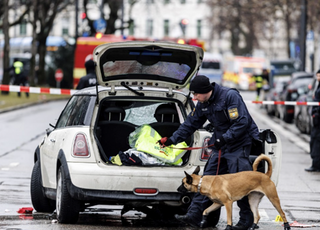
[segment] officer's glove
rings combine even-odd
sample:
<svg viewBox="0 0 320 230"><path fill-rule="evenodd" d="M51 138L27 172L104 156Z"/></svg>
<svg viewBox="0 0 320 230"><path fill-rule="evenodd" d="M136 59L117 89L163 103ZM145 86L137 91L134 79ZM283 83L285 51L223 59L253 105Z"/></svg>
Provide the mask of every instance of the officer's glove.
<svg viewBox="0 0 320 230"><path fill-rule="evenodd" d="M161 138L159 141L156 142L159 143L162 148L168 146L172 145L173 143L171 139L166 137Z"/></svg>
<svg viewBox="0 0 320 230"><path fill-rule="evenodd" d="M218 137L214 143L214 147L219 150L223 147L226 143L223 137L221 136L219 139Z"/></svg>
<svg viewBox="0 0 320 230"><path fill-rule="evenodd" d="M204 127L205 130L212 133L213 131L214 133L214 126L210 123L208 124Z"/></svg>

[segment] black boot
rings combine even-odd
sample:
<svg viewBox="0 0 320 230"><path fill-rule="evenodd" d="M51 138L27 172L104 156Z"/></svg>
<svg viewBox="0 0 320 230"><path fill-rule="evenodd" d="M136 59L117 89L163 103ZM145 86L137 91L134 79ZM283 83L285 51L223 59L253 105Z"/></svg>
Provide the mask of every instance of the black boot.
<svg viewBox="0 0 320 230"><path fill-rule="evenodd" d="M186 215L180 215L176 214L175 217L178 220L193 227L197 228L199 227L199 223L191 218L190 216Z"/></svg>
<svg viewBox="0 0 320 230"><path fill-rule="evenodd" d="M203 215L202 218L202 220L200 224L200 228L204 228L207 227L207 218L208 216L207 215Z"/></svg>

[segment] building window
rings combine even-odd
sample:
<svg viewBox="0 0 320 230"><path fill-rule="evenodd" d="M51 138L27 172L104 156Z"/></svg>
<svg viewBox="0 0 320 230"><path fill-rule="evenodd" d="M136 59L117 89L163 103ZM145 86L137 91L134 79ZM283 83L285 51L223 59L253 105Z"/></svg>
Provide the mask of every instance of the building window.
<svg viewBox="0 0 320 230"><path fill-rule="evenodd" d="M202 24L202 20L197 20L197 37L200 38L201 38L201 34Z"/></svg>
<svg viewBox="0 0 320 230"><path fill-rule="evenodd" d="M164 4L169 4L170 2L170 0L164 0Z"/></svg>
<svg viewBox="0 0 320 230"><path fill-rule="evenodd" d="M62 35L69 35L69 25L68 27L69 23L69 18L65 17L63 18L62 19Z"/></svg>
<svg viewBox="0 0 320 230"><path fill-rule="evenodd" d="M20 35L26 35L27 31L26 32L27 28L27 23L26 19L23 19L20 25Z"/></svg>
<svg viewBox="0 0 320 230"><path fill-rule="evenodd" d="M134 20L132 20L129 26L129 35L134 35L134 29L135 25Z"/></svg>
<svg viewBox="0 0 320 230"><path fill-rule="evenodd" d="M148 19L147 22L147 36L152 36L153 34L153 20L152 19Z"/></svg>
<svg viewBox="0 0 320 230"><path fill-rule="evenodd" d="M154 4L154 0L147 0L147 4Z"/></svg>
<svg viewBox="0 0 320 230"><path fill-rule="evenodd" d="M180 0L181 2L181 4L185 4L186 2L186 0Z"/></svg>
<svg viewBox="0 0 320 230"><path fill-rule="evenodd" d="M169 28L169 20L165 19L167 20L164 20L164 36L169 36L169 31L170 33Z"/></svg>
<svg viewBox="0 0 320 230"><path fill-rule="evenodd" d="M199 4L203 2L202 0L198 0L198 4Z"/></svg>

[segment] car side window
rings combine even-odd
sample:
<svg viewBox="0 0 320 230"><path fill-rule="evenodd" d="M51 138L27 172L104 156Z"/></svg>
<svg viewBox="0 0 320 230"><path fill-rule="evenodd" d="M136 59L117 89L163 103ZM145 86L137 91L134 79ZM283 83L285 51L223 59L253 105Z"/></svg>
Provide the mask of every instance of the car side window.
<svg viewBox="0 0 320 230"><path fill-rule="evenodd" d="M71 112L68 120L66 124L66 126L82 125L86 125L84 123L84 119L88 108L91 97L89 96L78 96L74 107Z"/></svg>
<svg viewBox="0 0 320 230"><path fill-rule="evenodd" d="M65 127L68 121L70 115L72 111L76 104L77 100L77 96L73 96L69 101L62 112L56 125L55 128L60 128Z"/></svg>

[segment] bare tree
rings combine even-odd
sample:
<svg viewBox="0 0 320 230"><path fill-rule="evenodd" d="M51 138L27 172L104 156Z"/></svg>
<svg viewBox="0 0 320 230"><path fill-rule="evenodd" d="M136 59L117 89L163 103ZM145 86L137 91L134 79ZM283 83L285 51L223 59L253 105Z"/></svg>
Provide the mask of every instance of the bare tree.
<svg viewBox="0 0 320 230"><path fill-rule="evenodd" d="M38 76L37 74L38 80L38 85L42 85L46 84L45 61L46 51L46 42L47 38L52 29L54 20L56 17L57 13L61 11L73 2L69 1L61 0L50 1L52 0L42 0L40 1L34 1L32 9L33 16L32 23L34 29L33 33L36 34L37 48L37 52L39 55L39 63ZM31 69L34 69L35 66L31 66ZM33 52L35 52L34 46L33 48ZM33 56L36 53L32 53Z"/></svg>
<svg viewBox="0 0 320 230"><path fill-rule="evenodd" d="M130 1L129 19L128 21L124 21L122 25L120 27L116 27L115 23L119 18L123 19L119 15L121 10L123 10L123 1L125 0L103 0L101 9L101 13L102 17L106 20L107 25L105 29L104 34L113 34L118 30L122 30L130 27L133 22L131 18L131 11L132 7L140 0L134 0ZM89 17L88 16L88 1L90 0L84 0L83 2L83 6L84 12L86 15L86 19L87 19L90 30L89 35L93 35L97 32L95 28L94 27L94 20L93 20ZM109 15L104 15L103 10L103 9L107 7L109 8Z"/></svg>
<svg viewBox="0 0 320 230"><path fill-rule="evenodd" d="M272 24L276 21L280 20L284 22L288 57L289 55L289 44L292 39L293 34L292 31L296 28L297 18L299 18L299 0L270 0L266 1L254 0L208 0L208 5L213 9L217 7L219 8L219 16L214 15L211 17L218 17L220 20L211 20L218 22L214 26L220 33L223 31L229 31L230 35L231 50L236 55L241 55L252 54L254 48L260 48L259 41L264 38L269 40L272 39L272 31L274 28ZM276 12L280 12L280 14L276 14Z"/></svg>
<svg viewBox="0 0 320 230"><path fill-rule="evenodd" d="M0 2L0 19L2 19L2 25L0 22L0 29L2 29L4 36L3 60L3 69L6 70L9 68L10 45L9 44L10 39L9 34L9 28L16 25L20 24L30 9L30 1L26 1L22 4L21 4L19 8L23 9L15 12L18 14L18 18L14 21L10 22L9 19L9 12L19 5L10 4L9 5L9 0L5 0ZM4 84L9 84L10 80L9 72L8 71L4 71L2 82Z"/></svg>

